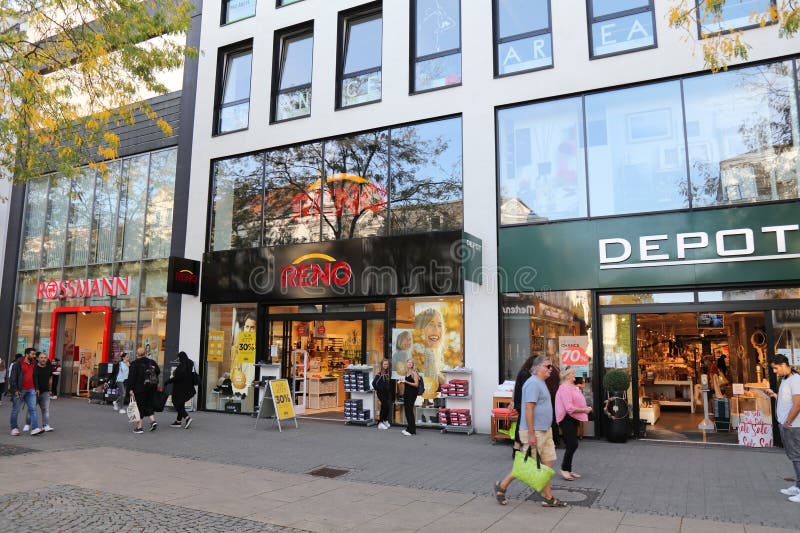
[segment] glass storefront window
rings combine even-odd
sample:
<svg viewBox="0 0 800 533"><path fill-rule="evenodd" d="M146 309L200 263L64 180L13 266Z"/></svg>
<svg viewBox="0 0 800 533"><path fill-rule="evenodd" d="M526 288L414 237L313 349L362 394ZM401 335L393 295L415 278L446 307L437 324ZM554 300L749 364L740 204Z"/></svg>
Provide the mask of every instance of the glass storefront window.
<svg viewBox="0 0 800 533"><path fill-rule="evenodd" d="M222 160L214 163L214 178L213 207L211 229L211 250L215 251L232 249L256 247L260 246L261 206L261 190L263 179L263 155L255 155Z"/></svg>
<svg viewBox="0 0 800 533"><path fill-rule="evenodd" d="M694 205L699 206L726 205L798 198L798 139L800 132L792 64L785 62L719 73L721 76L702 76L684 80L688 148Z"/></svg>
<svg viewBox="0 0 800 533"><path fill-rule="evenodd" d="M504 109L498 112L498 150L501 155L501 164L499 168L501 224L514 224L583 217L587 216L585 154L585 147L583 131L583 107L580 97L526 106Z"/></svg>
<svg viewBox="0 0 800 533"><path fill-rule="evenodd" d="M681 106L680 82L668 82L639 87L590 95L585 98L589 174L590 211L592 216L601 216L689 208L685 160L683 118Z"/></svg>
<svg viewBox="0 0 800 533"><path fill-rule="evenodd" d="M139 303L139 312L138 339L140 339L140 345L144 347L148 356L156 360L163 370L165 364L170 363L175 354L170 354L170 360L165 360L164 343L166 334L167 294L166 288L168 275L168 260L159 260L144 263L142 269L141 293Z"/></svg>
<svg viewBox="0 0 800 533"><path fill-rule="evenodd" d="M252 384L255 377L255 333L257 325L257 309L255 304L245 304L225 305L210 305L208 309L205 344L206 350L206 370L204 375L206 391L205 409L237 413L251 413L255 405L255 393Z"/></svg>
<svg viewBox="0 0 800 533"><path fill-rule="evenodd" d="M731 290L709 291L698 291L698 302L735 301L762 300L800 299L800 288L770 288L768 289L749 289Z"/></svg>
<svg viewBox="0 0 800 533"><path fill-rule="evenodd" d="M42 259L44 225L47 205L48 179L39 179L28 183L25 213L23 243L21 254L20 269L31 269L39 267Z"/></svg>
<svg viewBox="0 0 800 533"><path fill-rule="evenodd" d="M264 246L283 244L310 242L318 242L320 237L320 218L323 165L322 143L313 143L292 148L266 152L266 174L264 188Z"/></svg>
<svg viewBox="0 0 800 533"><path fill-rule="evenodd" d="M112 264L102 264L100 265L92 265L88 267L87 279L94 279L112 277ZM100 295L95 293L90 297L86 299L86 305L93 306L111 306L111 296L107 295ZM130 290L133 291L133 285Z"/></svg>
<svg viewBox="0 0 800 533"><path fill-rule="evenodd" d="M388 132L384 130L367 134L325 142L325 166L326 170L325 191L323 202L322 222L323 240L338 240L385 235L387 202L388 160Z"/></svg>
<svg viewBox="0 0 800 533"><path fill-rule="evenodd" d="M144 253L145 258L157 258L168 257L170 253L171 234L173 217L174 192L177 158L177 150L167 150L152 154L150 164L145 232Z"/></svg>
<svg viewBox="0 0 800 533"><path fill-rule="evenodd" d="M14 329L14 334L12 337L12 350L16 353L23 353L26 348L33 345L34 339L34 330L36 314L36 302L37 280L38 271L29 271L25 272L20 272L18 280L15 310Z"/></svg>
<svg viewBox="0 0 800 533"><path fill-rule="evenodd" d="M66 280L87 280L87 267L81 266L82 267L65 268L62 275L61 279ZM74 298L66 298L59 300L58 305L60 307L76 307L83 306L85 301L83 297L76 297Z"/></svg>
<svg viewBox="0 0 800 533"><path fill-rule="evenodd" d="M434 397L444 379L442 371L445 367L464 366L464 337L463 298L459 296L440 298L419 298L397 299L391 302L393 309L391 324L391 354L393 374L396 378L405 376L406 360L413 358L417 370L425 377L425 395Z"/></svg>
<svg viewBox="0 0 800 533"><path fill-rule="evenodd" d="M690 303L694 302L694 292L663 292L659 293L639 293L619 294L599 295L599 301L600 305L625 305L648 304L683 303Z"/></svg>
<svg viewBox="0 0 800 533"><path fill-rule="evenodd" d="M123 226L121 242L117 243L119 257L124 261L136 260L141 258L144 239L144 227L149 161L149 153L141 156L137 156L124 160L122 164L123 182L120 209L119 222Z"/></svg>
<svg viewBox="0 0 800 533"><path fill-rule="evenodd" d="M632 342L631 327L631 314L609 314L602 316L602 337L601 341L603 362L603 368L607 371L613 369L621 369L630 375L631 371ZM630 386L628 390L628 399L632 398ZM611 391L603 391L606 393Z"/></svg>
<svg viewBox="0 0 800 533"><path fill-rule="evenodd" d="M98 263L107 263L113 261L115 256L114 250L117 234L117 214L119 205L121 178L121 161L108 162L108 176L104 177L99 172L96 177L96 183L91 242L90 247L89 262Z"/></svg>
<svg viewBox="0 0 800 533"><path fill-rule="evenodd" d="M95 172L89 169L84 169L71 180L71 186L67 226L67 234L65 255L66 265L80 265L88 263L89 249L89 240L91 229L91 220L92 206L94 202L94 192L96 179Z"/></svg>
<svg viewBox="0 0 800 533"><path fill-rule="evenodd" d="M45 268L59 267L63 264L66 235L67 216L70 193L70 181L62 178L52 177L48 197L48 201L45 222L45 231L43 249L44 253L43 264Z"/></svg>
<svg viewBox="0 0 800 533"><path fill-rule="evenodd" d="M463 192L461 118L444 120L391 129L390 163L391 173L390 196L390 234L394 235L438 230L457 229L463 227Z"/></svg>

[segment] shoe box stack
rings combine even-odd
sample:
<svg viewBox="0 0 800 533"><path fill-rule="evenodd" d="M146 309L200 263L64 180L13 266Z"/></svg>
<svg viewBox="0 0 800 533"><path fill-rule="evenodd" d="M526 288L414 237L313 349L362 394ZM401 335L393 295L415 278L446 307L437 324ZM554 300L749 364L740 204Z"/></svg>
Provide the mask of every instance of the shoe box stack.
<svg viewBox="0 0 800 533"><path fill-rule="evenodd" d="M345 420L362 421L367 421L371 419L371 413L369 409L365 410L363 408L363 399L351 399L349 400L345 400L344 405Z"/></svg>
<svg viewBox="0 0 800 533"><path fill-rule="evenodd" d="M444 425L457 426L472 426L470 409L443 409L439 409L439 422Z"/></svg>
<svg viewBox="0 0 800 533"><path fill-rule="evenodd" d="M469 395L469 381L460 379L451 379L440 387L442 396L457 397L465 397Z"/></svg>
<svg viewBox="0 0 800 533"><path fill-rule="evenodd" d="M370 390L369 371L355 370L345 370L343 377L345 390L347 392L365 392Z"/></svg>

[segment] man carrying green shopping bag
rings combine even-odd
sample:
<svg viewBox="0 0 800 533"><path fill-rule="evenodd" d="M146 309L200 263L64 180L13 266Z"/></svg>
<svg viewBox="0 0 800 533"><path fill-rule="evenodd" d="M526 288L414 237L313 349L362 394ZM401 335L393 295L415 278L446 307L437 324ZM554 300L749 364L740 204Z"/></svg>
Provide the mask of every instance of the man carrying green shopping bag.
<svg viewBox="0 0 800 533"><path fill-rule="evenodd" d="M549 391L545 383L552 370L552 364L549 358L545 356L538 356L534 361L532 368L532 375L524 384L522 392L522 408L520 409L519 432L522 448L515 456L515 462L522 461L529 448L532 456L539 455L542 463L552 473L550 468L556 459L556 455L552 432L553 410ZM495 484L495 495L498 502L502 505L507 505L506 491L510 483L516 478L513 470L500 482ZM566 507L567 504L553 497L549 478L540 492L543 498L542 505L546 507ZM535 466L538 461L527 459Z"/></svg>

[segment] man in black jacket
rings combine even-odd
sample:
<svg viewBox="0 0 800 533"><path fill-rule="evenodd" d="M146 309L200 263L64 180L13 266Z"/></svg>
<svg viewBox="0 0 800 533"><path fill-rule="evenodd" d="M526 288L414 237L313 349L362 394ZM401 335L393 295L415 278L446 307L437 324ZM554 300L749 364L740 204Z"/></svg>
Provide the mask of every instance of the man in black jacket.
<svg viewBox="0 0 800 533"><path fill-rule="evenodd" d="M130 390L129 395L135 400L139 410L140 418L133 432L137 434L143 433L142 421L145 417L150 416L150 431L156 431L158 427L154 414L154 397L157 390L157 384L160 374L160 370L157 363L146 356L145 349L141 347L137 349L136 358L130 365L128 383Z"/></svg>
<svg viewBox="0 0 800 533"><path fill-rule="evenodd" d="M34 359L36 352L35 348L30 347L25 350L25 356L13 364L9 380L9 392L12 396L12 406L10 423L12 436L19 436L18 417L21 404L25 401L31 418L31 436L42 433L42 429L38 427L37 399L38 393L38 378L34 369L36 365Z"/></svg>

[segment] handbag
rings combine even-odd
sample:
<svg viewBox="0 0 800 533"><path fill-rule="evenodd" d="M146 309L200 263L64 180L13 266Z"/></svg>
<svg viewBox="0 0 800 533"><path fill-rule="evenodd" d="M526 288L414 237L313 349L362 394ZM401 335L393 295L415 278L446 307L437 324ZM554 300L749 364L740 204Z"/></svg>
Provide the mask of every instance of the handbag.
<svg viewBox="0 0 800 533"><path fill-rule="evenodd" d="M192 371L192 376L191 374L192 380L192 385L195 386L199 386L200 384L200 379L198 374L196 371Z"/></svg>
<svg viewBox="0 0 800 533"><path fill-rule="evenodd" d="M127 416L130 423L138 423L141 419L139 413L138 406L136 402L135 398L131 398L131 399L127 408Z"/></svg>
<svg viewBox="0 0 800 533"><path fill-rule="evenodd" d="M170 394L164 390L157 390L153 392L153 407L155 412L163 412L164 410L167 399Z"/></svg>
<svg viewBox="0 0 800 533"><path fill-rule="evenodd" d="M512 475L539 493L545 487L550 479L554 474L554 470L548 466L541 463L541 459L538 450L536 452L536 461L531 460L531 446L528 446L528 451L524 454L520 451L515 452L514 457L514 462L512 470Z"/></svg>

